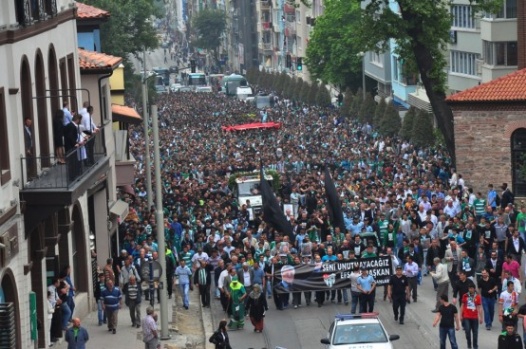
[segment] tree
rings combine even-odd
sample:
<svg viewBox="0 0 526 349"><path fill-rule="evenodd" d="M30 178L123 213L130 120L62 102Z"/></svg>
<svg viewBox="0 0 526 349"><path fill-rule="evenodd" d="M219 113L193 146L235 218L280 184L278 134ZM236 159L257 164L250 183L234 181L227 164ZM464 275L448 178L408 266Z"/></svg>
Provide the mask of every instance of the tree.
<svg viewBox="0 0 526 349"><path fill-rule="evenodd" d="M101 48L103 52L120 57L127 61L129 53L141 57L139 53L146 49L148 51L156 49L159 45L156 31L151 24L150 19L152 16L161 17L161 13L157 11L154 5L154 0L85 0L81 2L111 12L110 20L101 24Z"/></svg>
<svg viewBox="0 0 526 349"><path fill-rule="evenodd" d="M301 87L300 98L303 103L309 104L309 93L311 88L311 84L306 81L303 81L303 83Z"/></svg>
<svg viewBox="0 0 526 349"><path fill-rule="evenodd" d="M376 104L373 98L370 93L367 93L365 99L362 104L358 114L358 120L362 123L367 123L372 124L376 109Z"/></svg>
<svg viewBox="0 0 526 349"><path fill-rule="evenodd" d="M194 45L201 48L213 51L216 61L218 61L218 52L217 48L221 45L221 38L226 28L226 16L223 11L210 9L205 9L198 12L192 19L192 26L197 36L197 40L195 40Z"/></svg>
<svg viewBox="0 0 526 349"><path fill-rule="evenodd" d="M358 54L362 49L354 43L354 23L358 22L360 17L360 6L359 2L347 0L348 1L336 1L324 1L324 11L323 15L316 18L316 23L310 37L306 52L305 63L309 67L309 72L314 79L318 79L327 82L356 90L361 84L362 65L361 58Z"/></svg>
<svg viewBox="0 0 526 349"><path fill-rule="evenodd" d="M434 128L432 118L430 114L422 110L417 110L414 120L411 139L413 144L420 147L432 146L434 143Z"/></svg>
<svg viewBox="0 0 526 349"><path fill-rule="evenodd" d="M418 72L437 120L437 125L444 135L447 149L454 163L455 159L455 144L453 118L452 112L446 102L446 62L444 53L450 40L451 17L449 1L407 0L396 0L396 12L389 7L387 0L359 0L365 4L359 23L355 23L353 35L355 39L354 44L371 51L387 51L392 38L396 41L395 54L400 58L401 68L406 76ZM470 4L473 8L473 13L484 11L491 13L498 13L502 7L502 0L470 0ZM351 4L351 0L341 1Z"/></svg>
<svg viewBox="0 0 526 349"><path fill-rule="evenodd" d="M357 92L352 101L351 107L350 110L350 115L351 119L357 119L361 106L363 102L363 93L361 88L359 88Z"/></svg>
<svg viewBox="0 0 526 349"><path fill-rule="evenodd" d="M393 104L389 104L386 109L383 117L380 123L380 133L386 136L392 137L398 134L400 130L401 126L401 121L398 110L394 106Z"/></svg>
<svg viewBox="0 0 526 349"><path fill-rule="evenodd" d="M373 124L375 127L379 127L380 124L384 114L387 107L387 105L384 98L381 98L380 101L376 107L375 114L373 120Z"/></svg>
<svg viewBox="0 0 526 349"><path fill-rule="evenodd" d="M294 99L299 102L302 102L302 92L303 86L305 83L303 79L299 78L295 78L294 81L295 81L293 93Z"/></svg>
<svg viewBox="0 0 526 349"><path fill-rule="evenodd" d="M316 104L323 107L328 106L331 104L331 97L329 92L325 85L322 83L320 83L319 88L318 94L316 100Z"/></svg>
<svg viewBox="0 0 526 349"><path fill-rule="evenodd" d="M343 104L340 110L341 115L347 118L348 117L350 116L350 112L352 103L354 97L351 89L347 88L344 94L344 97Z"/></svg>
<svg viewBox="0 0 526 349"><path fill-rule="evenodd" d="M317 83L317 82L314 81L310 86L310 88L307 103L310 105L316 105L316 99L319 92L319 87Z"/></svg>
<svg viewBox="0 0 526 349"><path fill-rule="evenodd" d="M411 140L412 135L413 131L413 127L415 120L416 113L416 109L414 107L410 107L410 108L404 116L403 119L402 126L399 134L401 138L408 141Z"/></svg>

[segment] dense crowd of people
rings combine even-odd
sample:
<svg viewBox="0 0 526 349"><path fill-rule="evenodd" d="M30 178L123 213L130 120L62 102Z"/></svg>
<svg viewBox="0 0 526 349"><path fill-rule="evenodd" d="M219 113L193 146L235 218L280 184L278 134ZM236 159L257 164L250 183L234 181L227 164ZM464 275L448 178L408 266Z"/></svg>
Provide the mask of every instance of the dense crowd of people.
<svg viewBox="0 0 526 349"><path fill-rule="evenodd" d="M522 275L520 268L522 254L526 251L526 207L515 208L513 194L504 182L498 192L489 182L487 192L473 192L468 179L455 172L442 148L417 148L402 139L383 137L369 125L363 125L341 118L336 108L305 107L277 97L275 106L262 113L250 104L217 94L187 92L161 95L157 102L159 109L164 222L155 222L155 208L149 206L145 172L154 170L144 162L145 135L142 126L130 126L130 150L138 162L134 193L121 192L121 198L129 202L131 212L120 228L122 253L112 260L116 283L128 288L129 275L149 257L156 259L163 255L156 243L157 225L162 224L167 244L168 285L177 277L185 309L190 306L187 295L190 288L197 287L204 307L210 306L210 297L218 298L230 320L229 329L243 329L245 314L249 316L256 332L262 332L268 296L279 310L315 302L321 307L325 301L351 303L351 312L373 310L375 298L382 297L376 290L375 280L365 270L351 273L351 288L328 292L274 292L274 272L286 265L314 264L326 261L356 259L387 255L392 259L393 275L382 296L392 301L395 319L403 324L405 304L418 301L418 288L423 276L431 275L437 295L435 326L439 323L441 348L449 334L452 346L456 345L453 328L458 315L466 334L468 347L477 348L478 319L490 331L499 320L499 327L514 326L507 336L516 336L517 320L526 316L526 307L519 307ZM229 182L231 174L259 171L260 163L280 174L279 190L275 192L280 206L293 208L284 211L294 233L290 236L269 225L250 202L239 202ZM343 209L345 232L335 227L331 221L324 190L323 166L329 166ZM263 113L268 121L282 122L282 128L226 132L220 127L258 121ZM452 303L447 302L450 286L453 292Z"/></svg>

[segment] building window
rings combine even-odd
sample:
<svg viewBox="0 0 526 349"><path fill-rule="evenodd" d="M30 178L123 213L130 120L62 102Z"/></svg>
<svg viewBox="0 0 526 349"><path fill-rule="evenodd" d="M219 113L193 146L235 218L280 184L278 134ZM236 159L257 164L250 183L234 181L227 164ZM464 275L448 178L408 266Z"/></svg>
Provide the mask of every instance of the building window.
<svg viewBox="0 0 526 349"><path fill-rule="evenodd" d="M502 8L499 12L495 14L491 13L485 13L484 16L486 18L497 19L495 18L502 19L513 19L517 18L517 0L505 0Z"/></svg>
<svg viewBox="0 0 526 349"><path fill-rule="evenodd" d="M475 53L464 52L460 51L454 51L452 50L450 54L450 72L454 73L477 76L476 59L480 56Z"/></svg>
<svg viewBox="0 0 526 349"><path fill-rule="evenodd" d="M0 185L3 185L8 182L11 178L10 166L9 151L9 143L7 122L6 101L5 91L3 87L0 90Z"/></svg>
<svg viewBox="0 0 526 349"><path fill-rule="evenodd" d="M452 27L472 29L476 28L475 17L472 11L472 6L468 5L452 5L451 7L452 23Z"/></svg>
<svg viewBox="0 0 526 349"><path fill-rule="evenodd" d="M395 81L397 81L402 84L407 85L416 85L417 81L417 77L415 74L411 74L405 71L406 70L403 63L403 60L397 57L393 57L393 77Z"/></svg>
<svg viewBox="0 0 526 349"><path fill-rule="evenodd" d="M107 85L103 85L102 88L101 94L102 106L103 110L100 111L101 116L101 120L108 120L108 112L107 114L108 106L107 96L108 92Z"/></svg>
<svg viewBox="0 0 526 349"><path fill-rule="evenodd" d="M517 66L517 42L495 42L483 41L484 63L491 65L502 66Z"/></svg>
<svg viewBox="0 0 526 349"><path fill-rule="evenodd" d="M371 52L371 63L372 63L378 66L383 67L383 63L382 58L383 54L375 52Z"/></svg>
<svg viewBox="0 0 526 349"><path fill-rule="evenodd" d="M78 109L82 104L83 103L78 103L76 96L76 86L75 71L76 71L75 67L75 63L73 54L71 54L67 56L68 79L69 86L70 102L71 109L69 110L78 110Z"/></svg>

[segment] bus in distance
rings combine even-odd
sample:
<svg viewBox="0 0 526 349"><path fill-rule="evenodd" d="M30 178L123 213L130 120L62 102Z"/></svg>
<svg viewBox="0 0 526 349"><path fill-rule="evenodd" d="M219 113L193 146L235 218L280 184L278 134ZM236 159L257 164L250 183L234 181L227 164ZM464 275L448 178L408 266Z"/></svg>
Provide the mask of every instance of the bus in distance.
<svg viewBox="0 0 526 349"><path fill-rule="evenodd" d="M237 94L237 88L241 86L248 86L248 82L246 78L244 76L236 74L230 74L232 75L225 76L223 79L223 85L224 91L227 96L236 96Z"/></svg>
<svg viewBox="0 0 526 349"><path fill-rule="evenodd" d="M189 73L188 76L188 86L193 88L194 89L198 86L206 86L207 82L206 77L204 73Z"/></svg>

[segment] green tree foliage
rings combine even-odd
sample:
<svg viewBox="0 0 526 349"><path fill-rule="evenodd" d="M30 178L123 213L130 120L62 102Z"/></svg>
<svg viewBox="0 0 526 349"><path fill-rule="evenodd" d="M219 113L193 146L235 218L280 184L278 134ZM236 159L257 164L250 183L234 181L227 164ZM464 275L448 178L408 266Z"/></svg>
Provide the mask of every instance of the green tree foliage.
<svg viewBox="0 0 526 349"><path fill-rule="evenodd" d="M313 82L310 86L310 88L307 103L310 105L315 105L316 103L316 99L319 92L319 87L317 82Z"/></svg>
<svg viewBox="0 0 526 349"><path fill-rule="evenodd" d="M193 28L197 36L197 39L194 43L195 46L209 50L213 50L217 61L217 49L221 43L221 38L226 28L226 16L224 12L219 10L205 9L198 12L192 19Z"/></svg>
<svg viewBox="0 0 526 349"><path fill-rule="evenodd" d="M380 123L380 133L386 136L392 137L398 134L400 130L401 126L401 121L398 110L394 106L393 104L389 104L386 109L383 117Z"/></svg>
<svg viewBox="0 0 526 349"><path fill-rule="evenodd" d="M362 65L361 58L358 54L362 49L355 43L353 38L355 34L354 23L359 22L360 14L360 4L356 1L347 0L343 1L330 0L324 2L324 11L323 15L316 18L316 24L311 35L306 51L305 64L308 66L310 74L316 79L350 88L355 91L361 84Z"/></svg>
<svg viewBox="0 0 526 349"><path fill-rule="evenodd" d="M375 127L379 127L380 124L384 114L387 107L387 105L384 98L381 98L379 103L378 103L376 107L374 116L373 120L373 124Z"/></svg>
<svg viewBox="0 0 526 349"><path fill-rule="evenodd" d="M361 106L363 102L363 93L361 88L359 88L352 101L351 107L350 110L350 118L353 119L357 119Z"/></svg>
<svg viewBox="0 0 526 349"><path fill-rule="evenodd" d="M311 88L311 84L305 81L304 81L302 85L301 94L300 92L301 97L300 100L304 103L309 104L309 93Z"/></svg>
<svg viewBox="0 0 526 349"><path fill-rule="evenodd" d="M361 106L358 115L358 120L362 123L367 123L372 124L376 109L376 104L373 98L370 93L366 93L366 97Z"/></svg>
<svg viewBox="0 0 526 349"><path fill-rule="evenodd" d="M422 147L434 145L434 130L432 116L428 113L422 110L417 110L414 120L411 139L414 145Z"/></svg>
<svg viewBox="0 0 526 349"><path fill-rule="evenodd" d="M344 94L343 104L340 110L340 112L344 117L348 118L350 115L351 106L353 101L354 96L351 89L347 88Z"/></svg>
<svg viewBox="0 0 526 349"><path fill-rule="evenodd" d="M378 51L386 51L391 39L396 40L396 52L404 62L403 71L407 74L419 73L422 82L437 120L437 124L444 135L447 148L454 163L455 159L455 147L453 121L453 114L446 102L446 61L444 55L450 36L451 18L449 1L407 0L396 0L396 12L390 9L386 0L360 0L365 6L362 12L360 23L354 26L353 36L356 47L361 47L365 50ZM502 0L470 0L470 5L474 7L472 12L483 11L498 13L502 7ZM350 5L352 0L341 1Z"/></svg>
<svg viewBox="0 0 526 349"><path fill-rule="evenodd" d="M105 22L101 25L101 48L103 52L120 57L127 60L128 54L137 55L144 50L151 50L156 49L159 45L156 31L151 24L150 19L152 16L161 17L162 14L156 11L154 4L154 0L83 0L82 2L110 12L111 16L109 21Z"/></svg>
<svg viewBox="0 0 526 349"><path fill-rule="evenodd" d="M304 79L296 78L293 80L295 81L293 95L295 100L299 102L303 101L302 100L302 93L303 85L306 83L302 80Z"/></svg>
<svg viewBox="0 0 526 349"><path fill-rule="evenodd" d="M316 100L316 104L320 106L329 106L331 103L331 97L329 92L325 85L322 83L320 83L319 88L318 94Z"/></svg>
<svg viewBox="0 0 526 349"><path fill-rule="evenodd" d="M416 108L412 107L411 107L404 116L403 119L402 126L399 134L402 139L407 140L411 140L413 130L413 126L415 121L416 113Z"/></svg>

